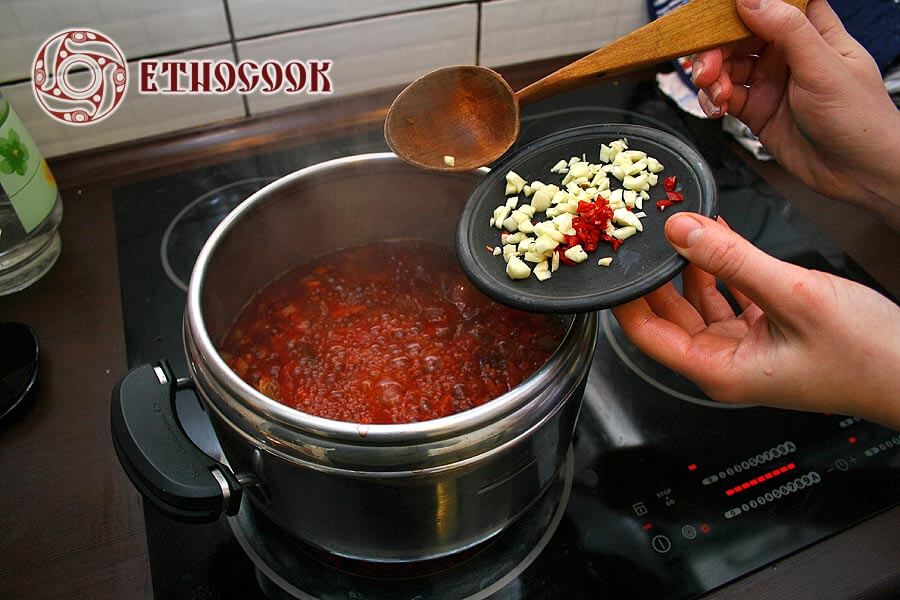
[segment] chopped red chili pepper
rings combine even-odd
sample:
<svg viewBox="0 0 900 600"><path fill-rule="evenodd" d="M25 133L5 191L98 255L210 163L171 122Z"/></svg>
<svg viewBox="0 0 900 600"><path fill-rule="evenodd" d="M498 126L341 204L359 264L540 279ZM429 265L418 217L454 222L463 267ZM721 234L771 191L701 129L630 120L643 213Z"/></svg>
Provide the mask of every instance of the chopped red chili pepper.
<svg viewBox="0 0 900 600"><path fill-rule="evenodd" d="M660 211L661 211L668 207L673 206L674 202L670 200L659 200L655 202Z"/></svg>
<svg viewBox="0 0 900 600"><path fill-rule="evenodd" d="M578 214L572 219L572 227L575 232L575 235L565 235L563 243L557 251L563 264L572 265L577 264L565 257L564 251L577 245L581 245L586 252L595 252L601 240L608 242L612 245L614 250L618 248L621 241L607 235L605 231L613 215L612 210L605 199L599 197L593 202L580 201L578 205Z"/></svg>
<svg viewBox="0 0 900 600"><path fill-rule="evenodd" d="M677 183L677 179L675 175L664 178L663 186L667 196L665 200L659 200L655 202L660 211L664 210L667 207L669 207L678 202L682 202L684 200L684 196L682 193L675 190Z"/></svg>

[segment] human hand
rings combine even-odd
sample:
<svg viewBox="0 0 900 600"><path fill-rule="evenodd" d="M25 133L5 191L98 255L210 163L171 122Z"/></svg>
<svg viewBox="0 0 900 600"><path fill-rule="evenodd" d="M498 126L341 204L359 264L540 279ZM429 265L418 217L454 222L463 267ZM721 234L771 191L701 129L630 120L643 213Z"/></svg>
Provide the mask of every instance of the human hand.
<svg viewBox="0 0 900 600"><path fill-rule="evenodd" d="M677 251L692 263L683 272L683 297L670 283L639 299L612 309L627 337L647 355L694 381L713 399L728 403L760 404L784 408L855 415L900 429L900 307L876 292L854 282L780 261L760 251L725 225L692 213L678 213L666 221L666 236ZM737 316L715 285L717 277L725 283L743 311Z"/></svg>
<svg viewBox="0 0 900 600"><path fill-rule="evenodd" d="M900 115L887 93L876 64L864 48L851 37L825 0L809 0L806 14L780 0L737 0L737 9L744 23L757 36L724 48L698 54L692 64L694 83L700 88L699 101L706 114L715 119L728 112L747 125L780 163L807 185L826 196L862 205L882 215L895 230L900 230L900 162Z"/></svg>

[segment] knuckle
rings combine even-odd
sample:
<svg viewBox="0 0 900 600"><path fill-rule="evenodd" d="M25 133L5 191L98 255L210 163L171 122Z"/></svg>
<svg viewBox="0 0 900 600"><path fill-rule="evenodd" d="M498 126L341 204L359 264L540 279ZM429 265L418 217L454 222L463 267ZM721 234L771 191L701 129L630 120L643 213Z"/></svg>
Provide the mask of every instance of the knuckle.
<svg viewBox="0 0 900 600"><path fill-rule="evenodd" d="M733 238L714 240L706 249L706 260L705 270L721 279L726 280L733 278L740 272L746 259L746 255L739 241Z"/></svg>
<svg viewBox="0 0 900 600"><path fill-rule="evenodd" d="M803 12L795 6L785 3L779 3L773 7L778 11L777 16L781 24L784 31L789 32L796 32L804 28L809 25L809 21Z"/></svg>

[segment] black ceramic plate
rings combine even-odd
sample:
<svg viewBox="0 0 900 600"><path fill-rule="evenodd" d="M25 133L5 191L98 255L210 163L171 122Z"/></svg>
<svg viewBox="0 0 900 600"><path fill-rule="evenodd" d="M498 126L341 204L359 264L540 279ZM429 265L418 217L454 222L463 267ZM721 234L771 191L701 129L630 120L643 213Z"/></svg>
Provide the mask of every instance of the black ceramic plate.
<svg viewBox="0 0 900 600"><path fill-rule="evenodd" d="M538 140L498 162L475 189L461 215L457 232L457 254L463 270L478 289L499 302L531 312L572 313L605 309L640 297L675 277L686 264L667 242L664 233L664 222L675 212L690 211L713 217L716 212L716 186L710 169L700 154L684 141L668 133L644 126L625 124L601 124L569 129ZM608 244L601 242L596 252L590 253L587 261L575 266L561 265L549 280L540 282L533 276L526 280L512 280L505 274L506 264L501 256L493 256L485 247L500 245L500 230L488 225L494 209L505 202L505 175L512 169L529 182L537 180L558 185L562 176L550 173L550 168L560 160L584 154L589 162L599 162L599 146L623 137L627 138L629 149L643 151L660 161L665 167L644 206L647 217L641 220L645 230L629 238L614 252ZM658 210L654 201L665 198L663 178L671 175L677 176L678 190L684 194L684 201L662 211ZM597 266L598 259L607 256L614 257L611 267ZM611 178L613 190L622 185L615 178ZM543 213L537 213L535 220L545 220ZM520 193L520 205L528 200Z"/></svg>

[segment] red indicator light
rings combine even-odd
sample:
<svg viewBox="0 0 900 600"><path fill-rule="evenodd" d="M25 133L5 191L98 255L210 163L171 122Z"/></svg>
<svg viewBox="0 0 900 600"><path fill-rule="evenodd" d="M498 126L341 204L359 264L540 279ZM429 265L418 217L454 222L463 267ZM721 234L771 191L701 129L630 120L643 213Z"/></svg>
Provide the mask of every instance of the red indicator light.
<svg viewBox="0 0 900 600"><path fill-rule="evenodd" d="M706 534L710 533L711 529L711 528L708 524L704 523L701 523L699 527L700 531L704 534Z"/></svg>
<svg viewBox="0 0 900 600"><path fill-rule="evenodd" d="M652 523L646 523L642 526L642 530L647 531L651 529L652 527Z"/></svg>
<svg viewBox="0 0 900 600"><path fill-rule="evenodd" d="M687 467L689 471L693 471L697 470L697 465L695 464L691 464ZM855 442L855 439L854 440Z"/></svg>
<svg viewBox="0 0 900 600"><path fill-rule="evenodd" d="M792 462L758 476L741 484L735 486L725 491L726 496L730 496L757 485L795 468L796 464Z"/></svg>
<svg viewBox="0 0 900 600"><path fill-rule="evenodd" d="M857 442L857 438L854 436L852 436L848 438L848 442L852 444L856 443Z"/></svg>

